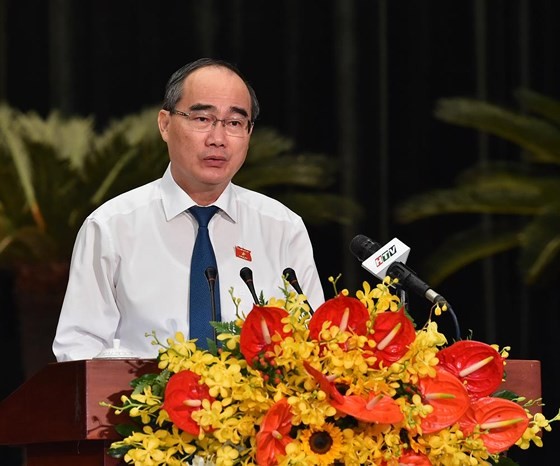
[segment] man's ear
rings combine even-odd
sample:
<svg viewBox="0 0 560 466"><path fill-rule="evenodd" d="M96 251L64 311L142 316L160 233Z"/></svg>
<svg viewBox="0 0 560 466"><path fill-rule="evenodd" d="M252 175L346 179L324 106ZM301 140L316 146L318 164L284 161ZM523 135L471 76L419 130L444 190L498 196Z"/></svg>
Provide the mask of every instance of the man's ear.
<svg viewBox="0 0 560 466"><path fill-rule="evenodd" d="M171 115L169 111L163 109L159 111L158 116L158 126L162 139L167 142L168 128L170 121L170 119Z"/></svg>

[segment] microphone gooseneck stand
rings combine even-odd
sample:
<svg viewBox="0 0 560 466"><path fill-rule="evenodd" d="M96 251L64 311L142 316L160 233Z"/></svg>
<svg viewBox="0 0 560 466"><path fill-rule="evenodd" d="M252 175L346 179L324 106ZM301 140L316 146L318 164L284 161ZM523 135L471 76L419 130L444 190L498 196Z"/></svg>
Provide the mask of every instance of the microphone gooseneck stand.
<svg viewBox="0 0 560 466"><path fill-rule="evenodd" d="M240 276L248 288L253 298L254 304L258 306L259 302L255 289L253 281L253 274L251 269L247 267L243 267L240 271Z"/></svg>
<svg viewBox="0 0 560 466"><path fill-rule="evenodd" d="M304 294L301 287L299 284L295 271L289 267L283 270L283 275L288 283L292 286L297 293L301 295L305 295ZM312 316L314 312L307 299L303 302L309 307L309 311Z"/></svg>
<svg viewBox="0 0 560 466"><path fill-rule="evenodd" d="M215 292L215 285L217 278L218 273L215 267L209 266L205 271L205 276L208 282L210 294L211 308L211 314L212 320L214 323L217 319L216 311ZM216 329L217 328L213 327L213 336L214 342L217 346L217 334Z"/></svg>

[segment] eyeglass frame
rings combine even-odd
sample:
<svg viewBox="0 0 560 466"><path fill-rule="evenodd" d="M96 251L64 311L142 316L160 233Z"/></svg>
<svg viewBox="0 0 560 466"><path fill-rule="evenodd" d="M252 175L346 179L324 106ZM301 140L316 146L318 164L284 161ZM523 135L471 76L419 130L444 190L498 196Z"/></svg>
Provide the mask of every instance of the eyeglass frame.
<svg viewBox="0 0 560 466"><path fill-rule="evenodd" d="M220 122L225 130L226 128L226 121L231 121L236 119L230 118L218 119L215 115L209 114L205 116L213 118L213 121L210 126L208 130L194 130L200 132L210 132L212 128L215 128L217 123ZM172 109L168 111L172 115L176 115L184 117L188 119L192 112L187 113L176 109ZM250 119L247 119L248 123L247 128L247 134L249 134L254 126L254 121ZM237 136L229 134L226 129L226 133L231 136L235 137ZM241 135L238 137L242 137Z"/></svg>

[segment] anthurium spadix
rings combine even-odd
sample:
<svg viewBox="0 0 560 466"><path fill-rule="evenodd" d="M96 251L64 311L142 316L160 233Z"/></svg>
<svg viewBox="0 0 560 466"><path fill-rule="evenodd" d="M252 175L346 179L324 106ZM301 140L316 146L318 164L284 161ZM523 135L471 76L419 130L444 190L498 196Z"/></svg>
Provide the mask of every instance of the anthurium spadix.
<svg viewBox="0 0 560 466"><path fill-rule="evenodd" d="M467 391L459 379L449 372L441 368L436 368L436 377L425 377L420 379L418 384L424 404L428 404L433 407L433 411L424 418L421 423L422 432L425 434L435 432L450 426L459 420L464 414L470 406L470 400Z"/></svg>
<svg viewBox="0 0 560 466"><path fill-rule="evenodd" d="M495 348L485 343L471 340L461 340L442 350L438 353L439 365L455 375L464 383L469 394L473 398L478 398L492 394L499 386L502 381L504 373L504 360Z"/></svg>
<svg viewBox="0 0 560 466"><path fill-rule="evenodd" d="M524 433L529 423L529 418L527 413L523 407L516 403L506 399L494 397L483 397L472 402L470 407L459 422L462 430L467 435L472 433L477 429L489 453L500 453L510 448Z"/></svg>
<svg viewBox="0 0 560 466"><path fill-rule="evenodd" d="M309 323L309 339L321 341L320 334L324 324L328 322L328 327L337 326L342 331L350 332L359 335L365 335L367 331L367 323L369 319L369 312L363 303L356 298L340 295L336 297L328 300L316 309Z"/></svg>
<svg viewBox="0 0 560 466"><path fill-rule="evenodd" d="M292 416L288 402L285 398L282 398L270 408L264 417L260 425L259 431L256 435L257 451L256 456L257 464L264 466L272 466L277 464L279 455L285 455L285 446L293 440L289 435L292 427Z"/></svg>
<svg viewBox="0 0 560 466"><path fill-rule="evenodd" d="M403 421L403 415L397 403L391 397L381 394L368 393L361 395L346 395L342 394L337 390L335 382L330 380L325 374L311 366L308 362L304 361L304 366L307 371L319 384L322 390L329 396L331 405L341 413L343 413L365 422L386 424L397 423Z"/></svg>
<svg viewBox="0 0 560 466"><path fill-rule="evenodd" d="M376 343L373 353L376 358L378 366L382 362L387 366L399 360L405 355L416 336L415 330L411 320L406 316L403 306L396 312L387 311L376 315L373 327L373 339Z"/></svg>
<svg viewBox="0 0 560 466"><path fill-rule="evenodd" d="M200 383L201 376L189 370L183 370L173 375L169 380L165 390L164 403L163 407L167 412L170 418L175 425L184 431L194 435L199 435L200 427L198 423L192 419L192 413L202 408L202 400L208 400L213 403L214 398L210 396L208 386Z"/></svg>
<svg viewBox="0 0 560 466"><path fill-rule="evenodd" d="M278 307L260 306L254 305L243 324L240 336L240 350L247 361L249 365L253 366L255 359L270 352L273 353L275 342L274 335L279 335L282 340L292 333L286 332L284 324L282 320L289 315L287 311Z"/></svg>

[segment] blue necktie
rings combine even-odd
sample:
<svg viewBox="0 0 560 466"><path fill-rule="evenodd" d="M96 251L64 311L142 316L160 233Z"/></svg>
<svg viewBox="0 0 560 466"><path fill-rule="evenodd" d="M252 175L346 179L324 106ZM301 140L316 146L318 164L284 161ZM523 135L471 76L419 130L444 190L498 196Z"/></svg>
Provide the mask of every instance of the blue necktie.
<svg viewBox="0 0 560 466"><path fill-rule="evenodd" d="M193 206L189 210L198 222L198 231L192 255L190 281L189 331L190 339L198 338L197 347L207 349L207 338L214 340L214 328L208 323L213 320L220 321L219 289L217 285L215 289L215 317L213 315L210 287L206 275L207 267L213 267L217 272L217 265L208 230L208 224L213 215L218 211L218 207L214 206L205 207Z"/></svg>

